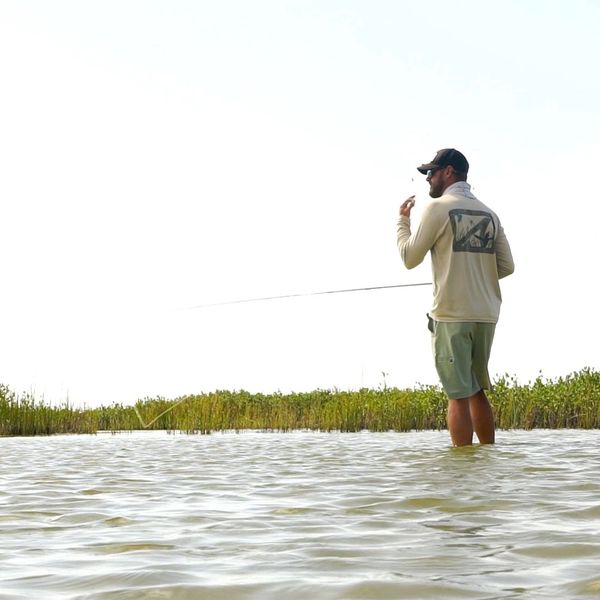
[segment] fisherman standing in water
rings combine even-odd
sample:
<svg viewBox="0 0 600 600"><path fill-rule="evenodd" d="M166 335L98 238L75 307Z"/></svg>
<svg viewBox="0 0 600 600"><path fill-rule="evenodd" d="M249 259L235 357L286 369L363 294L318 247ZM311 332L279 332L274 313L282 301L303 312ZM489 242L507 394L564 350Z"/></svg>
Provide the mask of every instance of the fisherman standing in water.
<svg viewBox="0 0 600 600"><path fill-rule="evenodd" d="M514 265L509 244L496 214L473 195L466 181L469 165L464 155L455 149L444 149L439 151L431 162L417 167L430 185L429 195L434 199L424 208L421 221L415 232L411 232L410 214L415 202L413 195L402 203L398 223L397 243L403 262L409 270L422 262L427 253L431 251L434 302L428 322L433 338L433 347L436 369L448 399L448 428L454 446L471 445L474 430L481 444L490 444L495 442L495 428L493 412L484 390L490 388L488 364L495 328L499 315L501 302L500 279L514 272Z"/></svg>

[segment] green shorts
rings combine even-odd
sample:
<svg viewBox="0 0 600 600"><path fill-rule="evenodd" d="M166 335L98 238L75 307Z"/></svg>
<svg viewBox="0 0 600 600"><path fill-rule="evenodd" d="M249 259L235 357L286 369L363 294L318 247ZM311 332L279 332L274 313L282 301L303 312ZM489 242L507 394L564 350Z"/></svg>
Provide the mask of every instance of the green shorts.
<svg viewBox="0 0 600 600"><path fill-rule="evenodd" d="M433 330L432 343L436 369L444 389L450 399L456 399L465 398L473 395L482 389L490 389L491 385L488 370L488 365L495 329L495 323L463 322L449 322L433 321Z"/></svg>

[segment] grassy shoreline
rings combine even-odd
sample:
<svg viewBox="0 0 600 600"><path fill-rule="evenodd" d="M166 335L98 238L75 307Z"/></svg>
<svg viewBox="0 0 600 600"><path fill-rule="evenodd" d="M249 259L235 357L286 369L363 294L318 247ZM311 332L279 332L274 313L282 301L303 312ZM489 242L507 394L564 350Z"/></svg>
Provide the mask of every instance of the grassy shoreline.
<svg viewBox="0 0 600 600"><path fill-rule="evenodd" d="M381 388L353 391L323 390L301 393L279 394L251 394L245 391L218 391L168 400L164 398L148 398L131 407L117 404L95 408L75 408L66 403L60 406L51 406L27 394L19 396L4 385L0 385L0 436L22 436L76 433L95 433L99 431L172 430L205 434L217 431L253 429L269 431L288 431L302 429L349 432L365 430L381 431L437 430L446 428L446 397L439 386L424 386L414 389ZM494 390L489 393L498 429L566 428L600 429L600 372L586 368L555 380L539 377L533 382L521 384L514 378L504 376L494 381Z"/></svg>

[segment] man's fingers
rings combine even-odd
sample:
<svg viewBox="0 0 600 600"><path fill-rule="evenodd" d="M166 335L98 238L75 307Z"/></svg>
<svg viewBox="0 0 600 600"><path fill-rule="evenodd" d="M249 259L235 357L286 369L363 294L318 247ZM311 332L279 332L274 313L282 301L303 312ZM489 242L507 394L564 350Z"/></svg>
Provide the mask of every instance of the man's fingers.
<svg viewBox="0 0 600 600"><path fill-rule="evenodd" d="M411 209L414 207L415 203L415 196L413 195L403 202L400 208L400 211L401 215L405 216L409 216L410 214Z"/></svg>

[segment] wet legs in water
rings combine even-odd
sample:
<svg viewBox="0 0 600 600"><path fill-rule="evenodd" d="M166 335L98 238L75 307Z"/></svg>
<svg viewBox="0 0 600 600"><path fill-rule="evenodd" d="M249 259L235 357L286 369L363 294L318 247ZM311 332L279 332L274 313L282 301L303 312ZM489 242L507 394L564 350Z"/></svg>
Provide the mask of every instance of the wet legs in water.
<svg viewBox="0 0 600 600"><path fill-rule="evenodd" d="M451 437L454 446L472 445L473 432L475 432L481 444L493 444L495 440L495 430L493 412L484 390L481 390L468 398L454 399L449 399L448 410L448 427Z"/></svg>

